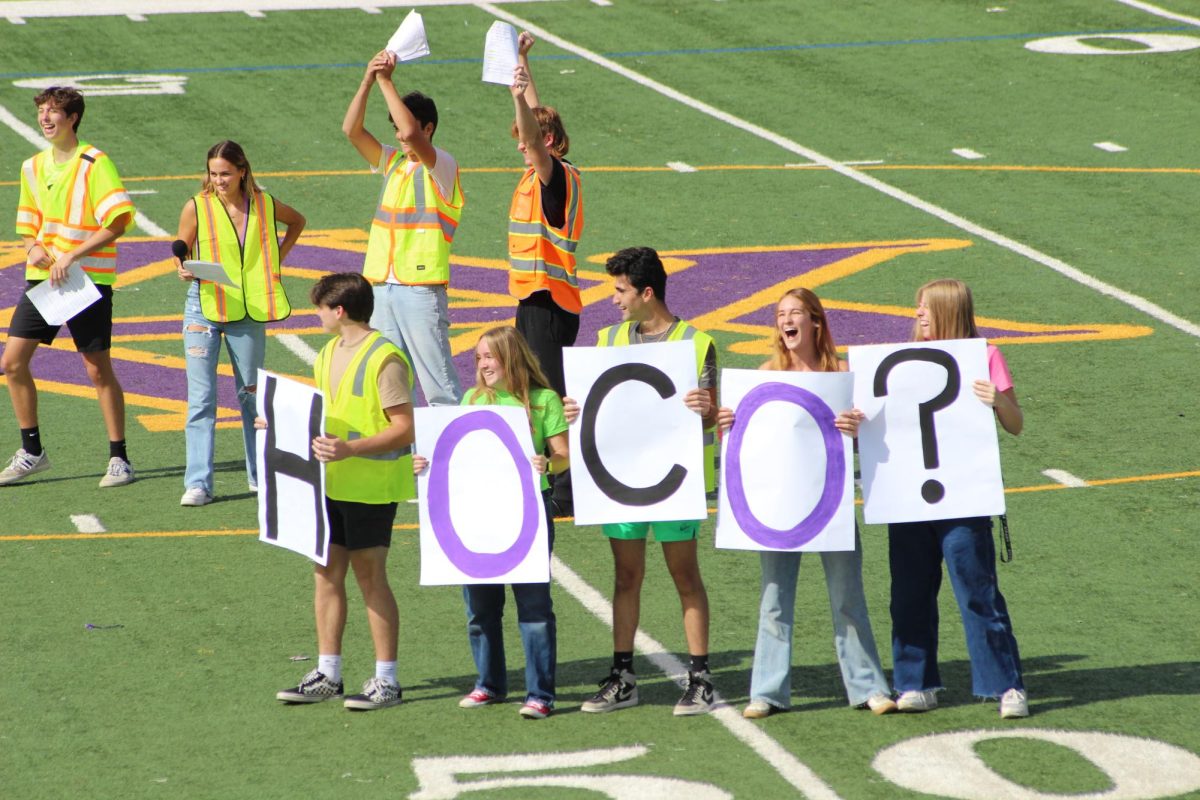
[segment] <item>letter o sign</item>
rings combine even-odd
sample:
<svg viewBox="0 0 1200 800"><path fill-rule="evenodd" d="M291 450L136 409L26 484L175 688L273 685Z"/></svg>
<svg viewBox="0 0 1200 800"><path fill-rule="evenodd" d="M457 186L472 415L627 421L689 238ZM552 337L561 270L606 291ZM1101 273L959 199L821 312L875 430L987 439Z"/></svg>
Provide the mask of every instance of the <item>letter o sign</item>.
<svg viewBox="0 0 1200 800"><path fill-rule="evenodd" d="M531 549L538 529L538 508L542 501L531 471L528 467L528 458L513 432L499 415L492 411L482 409L461 416L446 426L436 444L430 462L428 506L432 531L448 560L463 573L476 579L490 579L506 574L521 564ZM450 515L450 493L449 466L454 450L465 437L474 432L487 432L497 437L510 455L520 477L522 504L522 517L519 535L510 547L499 553L479 553L468 548L457 533Z"/></svg>
<svg viewBox="0 0 1200 800"><path fill-rule="evenodd" d="M726 468L724 476L729 507L737 523L749 538L771 549L793 549L804 545L823 531L838 509L845 489L845 452L841 432L836 428L834 411L818 395L799 387L777 382L772 382L759 385L746 394L735 411L738 424L732 428L726 450ZM776 529L759 520L750 509L742 477L741 452L744 435L751 417L765 404L774 401L789 402L801 408L814 419L821 434L826 456L826 464L823 489L816 506L804 519L790 529Z"/></svg>

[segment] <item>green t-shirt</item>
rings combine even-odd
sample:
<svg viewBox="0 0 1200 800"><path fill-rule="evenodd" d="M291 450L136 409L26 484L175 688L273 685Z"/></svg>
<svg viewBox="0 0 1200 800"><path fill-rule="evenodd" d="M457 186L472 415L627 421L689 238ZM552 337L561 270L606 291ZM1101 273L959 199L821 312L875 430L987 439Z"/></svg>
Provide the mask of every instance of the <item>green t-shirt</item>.
<svg viewBox="0 0 1200 800"><path fill-rule="evenodd" d="M531 391L530 400L530 428L536 453L546 454L545 445L546 439L568 431L568 424L565 418L561 397L551 389L539 388ZM495 403L489 403L486 395L471 387L464 395L460 405L486 405L491 404L523 408L523 403L509 392L497 390ZM549 489L549 480L544 473L541 477L542 491Z"/></svg>

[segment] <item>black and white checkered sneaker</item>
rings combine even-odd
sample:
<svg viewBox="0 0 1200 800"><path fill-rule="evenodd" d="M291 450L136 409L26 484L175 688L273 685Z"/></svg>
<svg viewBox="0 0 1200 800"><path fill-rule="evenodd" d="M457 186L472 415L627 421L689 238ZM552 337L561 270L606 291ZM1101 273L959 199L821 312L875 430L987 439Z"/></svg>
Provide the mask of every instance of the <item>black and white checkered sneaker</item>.
<svg viewBox="0 0 1200 800"><path fill-rule="evenodd" d="M398 705L402 700L402 693L401 688L396 682L377 677L373 677L364 682L362 693L346 697L343 704L345 708L353 710L373 710Z"/></svg>
<svg viewBox="0 0 1200 800"><path fill-rule="evenodd" d="M296 687L279 691L276 696L278 700L291 704L311 704L343 696L343 685L341 681L334 682L318 670L314 669L306 675Z"/></svg>

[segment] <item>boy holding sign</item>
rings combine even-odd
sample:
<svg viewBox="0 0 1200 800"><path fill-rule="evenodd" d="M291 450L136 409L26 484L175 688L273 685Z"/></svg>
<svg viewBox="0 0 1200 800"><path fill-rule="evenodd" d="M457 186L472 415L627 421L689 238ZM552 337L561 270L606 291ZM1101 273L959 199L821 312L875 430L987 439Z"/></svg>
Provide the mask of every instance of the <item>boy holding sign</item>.
<svg viewBox="0 0 1200 800"><path fill-rule="evenodd" d="M411 446L413 441L412 370L404 353L368 325L375 304L370 284L359 274L329 274L315 284L310 294L324 329L335 336L321 351L314 367L317 386L326 395L326 434L312 440L313 455L326 465L326 504L330 525L328 564L315 566L315 607L319 656L318 665L296 687L277 692L277 699L287 703L313 703L342 696L341 649L347 606L345 579L351 567L364 597L376 656L376 674L365 682L362 693L345 698L346 709L369 710L400 704L401 690L396 678L398 610L386 573L386 562L398 501L414 497Z"/></svg>
<svg viewBox="0 0 1200 800"><path fill-rule="evenodd" d="M637 705L638 700L633 661L634 638L638 627L641 585L644 577L646 540L652 525L680 598L690 659L687 689L673 710L676 716L703 714L712 708L713 688L708 667L709 606L697 559L697 539L701 520L603 525L615 562L613 621L614 656L610 674L600 682L600 690L581 705L584 712L601 713ZM645 246L621 250L609 259L605 268L614 278L613 302L622 312L623 323L599 331L599 347L686 340L694 342L699 388L689 391L683 400L703 420L706 492L715 489L714 463L717 384L716 346L712 338L671 314L665 303L666 271L656 251ZM564 398L564 407L570 424L580 416L580 406L570 398Z"/></svg>

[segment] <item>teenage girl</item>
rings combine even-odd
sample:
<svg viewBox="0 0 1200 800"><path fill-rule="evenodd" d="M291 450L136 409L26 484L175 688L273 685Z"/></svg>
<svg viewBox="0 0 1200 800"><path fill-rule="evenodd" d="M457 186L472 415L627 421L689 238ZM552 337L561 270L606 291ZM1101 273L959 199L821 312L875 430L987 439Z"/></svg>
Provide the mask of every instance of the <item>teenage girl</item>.
<svg viewBox="0 0 1200 800"><path fill-rule="evenodd" d="M1000 699L999 710L1001 718L1019 718L1029 716L1017 645L1004 598L998 587L991 517L970 518L893 524L888 525L894 677L900 711L922 712L937 707L937 691L942 688L937 661L938 631L937 598L945 562L963 622L971 668L974 695ZM913 342L981 337L975 323L971 291L958 280L935 280L917 291ZM1000 425L1013 436L1022 432L1023 416L1004 357L994 345L987 345L989 380L976 380L972 388L980 401L993 408Z"/></svg>
<svg viewBox="0 0 1200 800"><path fill-rule="evenodd" d="M522 335L513 327L496 327L482 334L476 348L476 385L465 393L461 405L502 405L522 407L528 416L535 450L531 460L540 477L551 549L554 537L554 524L549 502L549 482L546 475L559 474L569 466L567 425L560 396L554 391ZM543 719L552 713L555 695L556 625L549 583L511 584L526 661L526 701L518 713L529 719ZM507 681L502 624L506 587L495 584L467 585L463 587L468 623L468 637L479 676L474 689L459 701L460 708L472 708L505 701ZM414 454L414 471L421 473L430 462L425 458Z"/></svg>
<svg viewBox="0 0 1200 800"><path fill-rule="evenodd" d="M862 549L856 525L853 551L821 553L833 620L835 648L850 705L882 714L895 710L896 705L890 698L871 629L862 582ZM760 556L762 575L759 625L751 678L750 701L742 715L756 720L790 708L790 675L795 596L801 552L761 551ZM835 372L847 370L845 362L839 360L823 307L816 295L805 287L787 291L777 304L772 358L759 369L802 372ZM837 428L850 436L855 436L863 414L854 408L836 416ZM718 420L724 429L735 423L733 410L721 407Z"/></svg>

